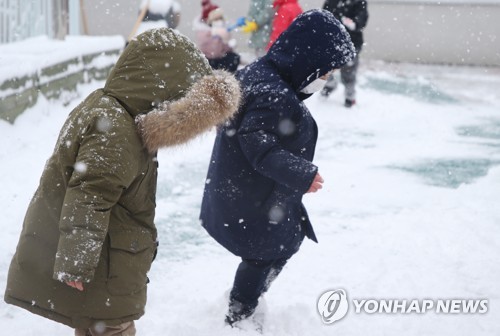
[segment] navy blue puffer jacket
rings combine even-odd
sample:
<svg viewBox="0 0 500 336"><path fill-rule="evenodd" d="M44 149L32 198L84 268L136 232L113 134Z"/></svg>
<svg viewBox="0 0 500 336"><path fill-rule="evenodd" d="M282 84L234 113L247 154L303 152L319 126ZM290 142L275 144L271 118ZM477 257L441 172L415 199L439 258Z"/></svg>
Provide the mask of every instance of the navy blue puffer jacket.
<svg viewBox="0 0 500 336"><path fill-rule="evenodd" d="M237 76L243 89L243 102L235 118L218 130L210 163L203 199L200 218L203 226L213 238L234 254L243 258L267 260L290 257L298 250L305 235L317 241L302 200L303 195L308 190L318 170L312 162L318 133L316 123L303 101L308 95L299 92L310 83L335 68L340 68L354 57L354 48L347 32L331 13L323 10L311 10L300 15L278 39L266 55L238 72Z"/></svg>

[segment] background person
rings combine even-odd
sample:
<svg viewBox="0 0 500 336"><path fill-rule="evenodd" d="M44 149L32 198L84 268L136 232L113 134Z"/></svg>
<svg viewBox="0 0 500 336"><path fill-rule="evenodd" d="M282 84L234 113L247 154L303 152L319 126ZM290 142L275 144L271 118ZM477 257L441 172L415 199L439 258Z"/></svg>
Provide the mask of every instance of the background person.
<svg viewBox="0 0 500 336"><path fill-rule="evenodd" d="M196 32L196 37L197 45L207 58L211 67L214 69L222 69L231 72L236 72L241 60L240 55L235 52L232 46L236 43L234 39L231 38L231 34L228 30L224 17L223 12L221 8L216 8L209 12L205 21L199 20L195 20L193 27Z"/></svg>
<svg viewBox="0 0 500 336"><path fill-rule="evenodd" d="M260 57L266 54L266 46L268 45L274 16L274 11L272 3L273 0L251 0L249 9L246 18L240 18L238 24L242 26L241 31L251 34L249 41L249 47L254 50L256 57Z"/></svg>
<svg viewBox="0 0 500 336"><path fill-rule="evenodd" d="M367 0L326 0L323 6L324 9L330 11L346 28L356 49L356 57L350 62L346 66L342 67L340 73L341 81L345 88L344 96L345 96L344 106L349 108L356 103L356 80L359 63L359 56L361 52L363 44L363 30L367 23L368 19ZM327 97L335 90L338 85L336 77L332 74L328 79L327 83L321 92L322 96Z"/></svg>
<svg viewBox="0 0 500 336"><path fill-rule="evenodd" d="M266 48L269 49L283 31L286 30L296 17L303 12L301 7L297 0L274 0L273 7L276 11L274 17L272 25L272 30L270 36L270 40Z"/></svg>
<svg viewBox="0 0 500 336"><path fill-rule="evenodd" d="M157 28L177 28L180 22L181 16L181 7L178 1L172 0L142 0L142 1L139 7L139 15L140 23L133 35L136 36L150 29Z"/></svg>
<svg viewBox="0 0 500 336"><path fill-rule="evenodd" d="M205 23L207 23L208 15L210 12L220 7L216 5L211 2L211 0L203 0L201 1L202 9L202 13L200 18L197 18L197 21L201 21Z"/></svg>

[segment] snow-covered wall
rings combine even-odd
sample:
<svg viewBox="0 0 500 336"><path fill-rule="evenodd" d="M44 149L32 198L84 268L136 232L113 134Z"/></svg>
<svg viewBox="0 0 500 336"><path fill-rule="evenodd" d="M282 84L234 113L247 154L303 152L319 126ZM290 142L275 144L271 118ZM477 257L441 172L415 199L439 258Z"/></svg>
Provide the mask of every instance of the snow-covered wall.
<svg viewBox="0 0 500 336"><path fill-rule="evenodd" d="M78 84L89 82L94 79L101 80L106 78L111 68L115 63L124 44L123 38L119 36L96 37L82 36L67 36L65 41L49 39L46 35L8 44L0 44L0 118L12 122L22 112L36 103L40 96L50 99L63 97L62 101L69 101L76 90Z"/></svg>

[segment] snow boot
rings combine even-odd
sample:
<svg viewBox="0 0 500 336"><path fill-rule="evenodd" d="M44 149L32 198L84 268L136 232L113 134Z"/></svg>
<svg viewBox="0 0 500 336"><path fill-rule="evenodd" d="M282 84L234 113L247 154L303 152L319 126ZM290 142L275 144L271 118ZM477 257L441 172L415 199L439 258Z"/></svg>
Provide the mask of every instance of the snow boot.
<svg viewBox="0 0 500 336"><path fill-rule="evenodd" d="M256 307L252 307L248 305L245 305L235 300L231 300L228 313L226 316L225 323L233 328L235 328L246 331L255 331L261 334L263 334L264 325L265 321L265 317L267 314L267 305L265 299L261 297L257 306Z"/></svg>
<svg viewBox="0 0 500 336"><path fill-rule="evenodd" d="M228 312L226 315L225 322L233 328L237 322L244 320L251 316L255 311L256 306L248 305L242 303L234 299L230 299Z"/></svg>
<svg viewBox="0 0 500 336"><path fill-rule="evenodd" d="M344 104L344 106L347 108L351 108L355 103L356 105L356 100L354 99L350 99L346 98Z"/></svg>
<svg viewBox="0 0 500 336"><path fill-rule="evenodd" d="M323 88L320 93L322 97L327 98L328 98L328 97L334 90L333 88L327 87L326 86L324 87Z"/></svg>

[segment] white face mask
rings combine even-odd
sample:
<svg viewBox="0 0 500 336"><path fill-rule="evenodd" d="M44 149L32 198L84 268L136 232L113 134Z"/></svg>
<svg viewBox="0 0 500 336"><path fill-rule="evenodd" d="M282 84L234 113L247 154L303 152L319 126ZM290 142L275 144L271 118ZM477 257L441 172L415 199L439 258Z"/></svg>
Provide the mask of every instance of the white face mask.
<svg viewBox="0 0 500 336"><path fill-rule="evenodd" d="M318 78L316 79L301 90L299 91L305 94L311 94L321 90L323 88L327 81L326 80L321 78Z"/></svg>

